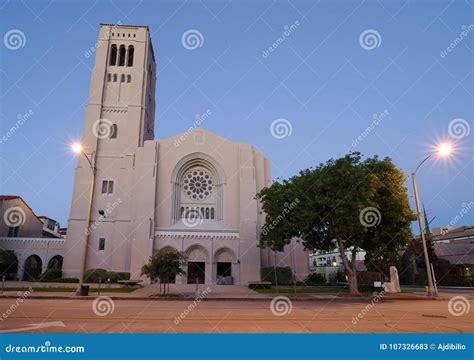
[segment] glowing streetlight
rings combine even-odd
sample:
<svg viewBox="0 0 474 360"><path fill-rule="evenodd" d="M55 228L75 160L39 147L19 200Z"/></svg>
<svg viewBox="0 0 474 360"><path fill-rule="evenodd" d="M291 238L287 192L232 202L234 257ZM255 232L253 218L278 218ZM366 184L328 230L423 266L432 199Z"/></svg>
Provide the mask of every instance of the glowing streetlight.
<svg viewBox="0 0 474 360"><path fill-rule="evenodd" d="M74 143L71 145L71 149L74 153L78 154L82 153L83 149L82 150L82 145L79 143Z"/></svg>
<svg viewBox="0 0 474 360"><path fill-rule="evenodd" d="M420 234L422 242L425 261L426 270L428 279L428 288L427 295L433 295L437 296L436 288L434 286L432 270L428 254L424 230L423 228L422 217L420 208L418 192L415 174L418 169L429 159L434 156L445 157L449 156L453 151L451 143L441 143L436 147L434 151L429 154L425 159L423 159L412 174L412 178L414 190L416 206L417 210L417 216L420 230Z"/></svg>
<svg viewBox="0 0 474 360"><path fill-rule="evenodd" d="M82 258L82 263L80 271L79 279L79 283L76 295L82 295L82 290L84 282L84 276L86 265L87 254L90 230L89 229L91 219L92 203L94 193L95 183L95 175L96 171L95 162L95 152L92 152L92 154L86 154L81 144L76 142L70 145L73 152L79 155L83 155L87 160L90 166L92 173L90 186L90 190L88 202L88 208L86 216L87 216L85 224L83 245Z"/></svg>

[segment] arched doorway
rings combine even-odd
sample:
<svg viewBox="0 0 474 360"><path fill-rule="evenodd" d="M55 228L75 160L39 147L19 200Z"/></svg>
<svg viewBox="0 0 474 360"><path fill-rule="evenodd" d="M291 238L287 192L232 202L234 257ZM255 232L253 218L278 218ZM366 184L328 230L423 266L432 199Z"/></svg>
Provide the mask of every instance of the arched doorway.
<svg viewBox="0 0 474 360"><path fill-rule="evenodd" d="M63 257L59 255L56 255L49 260L48 265L48 269L51 269L62 270L63 261Z"/></svg>
<svg viewBox="0 0 474 360"><path fill-rule="evenodd" d="M214 260L216 264L216 284L221 285L231 285L234 283L233 274L233 263L235 262L235 258L232 251L228 248L221 248L215 253Z"/></svg>
<svg viewBox="0 0 474 360"><path fill-rule="evenodd" d="M33 281L37 280L40 276L42 271L42 261L40 257L36 255L31 255L25 260L24 264L24 268L23 281Z"/></svg>
<svg viewBox="0 0 474 360"><path fill-rule="evenodd" d="M188 260L187 265L187 283L190 284L205 284L205 276L206 268L207 256L206 252L204 248L200 246L194 246L190 248L186 251Z"/></svg>

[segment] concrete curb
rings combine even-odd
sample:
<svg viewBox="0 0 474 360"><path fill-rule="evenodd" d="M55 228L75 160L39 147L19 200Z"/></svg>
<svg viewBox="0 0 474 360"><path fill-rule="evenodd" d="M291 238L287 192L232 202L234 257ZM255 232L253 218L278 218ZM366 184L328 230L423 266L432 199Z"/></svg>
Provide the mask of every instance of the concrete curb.
<svg viewBox="0 0 474 360"><path fill-rule="evenodd" d="M330 301L347 302L367 302L377 298L379 302L386 301L400 300L405 301L413 300L420 301L434 300L439 301L448 301L449 299L438 298L430 296L397 297L340 297L328 298L305 296L293 297L289 296L288 298L292 301L303 301L326 302ZM106 296L114 300L127 300L150 301L185 301L194 300L195 296L181 297L172 297L168 298L156 297L136 297L116 296L100 295L102 296ZM229 297L223 297L203 298L199 301L263 301L267 302L272 300L276 296L286 296L283 294L275 294L274 297L262 297L258 298L240 297L231 298ZM31 295L24 299L70 300L94 300L99 296L88 296L84 297L78 296L66 296L62 295L40 296ZM16 299L20 296L6 295L0 295L0 299Z"/></svg>

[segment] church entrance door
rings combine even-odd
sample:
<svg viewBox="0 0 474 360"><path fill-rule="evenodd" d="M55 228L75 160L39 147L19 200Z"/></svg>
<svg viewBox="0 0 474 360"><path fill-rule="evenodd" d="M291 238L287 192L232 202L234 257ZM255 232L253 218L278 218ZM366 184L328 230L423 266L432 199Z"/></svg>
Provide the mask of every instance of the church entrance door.
<svg viewBox="0 0 474 360"><path fill-rule="evenodd" d="M188 276L188 281L187 279L188 284L204 284L205 282L205 262L196 262L190 261L192 262L188 262L188 268L187 272Z"/></svg>

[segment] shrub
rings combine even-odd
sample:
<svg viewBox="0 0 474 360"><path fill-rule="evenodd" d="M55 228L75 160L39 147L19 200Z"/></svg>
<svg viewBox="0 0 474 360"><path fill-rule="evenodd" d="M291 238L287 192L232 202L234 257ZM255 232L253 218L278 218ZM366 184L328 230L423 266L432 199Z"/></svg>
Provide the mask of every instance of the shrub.
<svg viewBox="0 0 474 360"><path fill-rule="evenodd" d="M262 281L266 281L271 282L275 286L275 271L276 273L276 277L278 285L289 285L293 284L293 276L292 271L290 267L265 267L261 269L261 277Z"/></svg>
<svg viewBox="0 0 474 360"><path fill-rule="evenodd" d="M89 283L100 283L98 282L107 283L110 278L110 283L116 283L120 280L130 280L130 272L117 272L107 271L104 269L90 269L85 272L84 277L84 282Z"/></svg>
<svg viewBox="0 0 474 360"><path fill-rule="evenodd" d="M303 285L326 285L327 283L325 276L321 274L313 272L314 273L309 274L307 278L303 281Z"/></svg>
<svg viewBox="0 0 474 360"><path fill-rule="evenodd" d="M41 275L39 281L42 282L47 282L58 279L61 279L62 275L62 271L58 269L50 268L49 268Z"/></svg>
<svg viewBox="0 0 474 360"><path fill-rule="evenodd" d="M357 275L358 284L362 286L373 286L374 282L377 281L383 281L384 274L377 272L363 271L365 272L358 272Z"/></svg>
<svg viewBox="0 0 474 360"><path fill-rule="evenodd" d="M53 279L48 281L48 282L63 283L79 283L79 279L77 278L56 278L58 279Z"/></svg>
<svg viewBox="0 0 474 360"><path fill-rule="evenodd" d="M99 269L101 268L97 269L88 269L84 274L84 282L89 283L98 283L100 279L104 282L107 271L104 269Z"/></svg>

